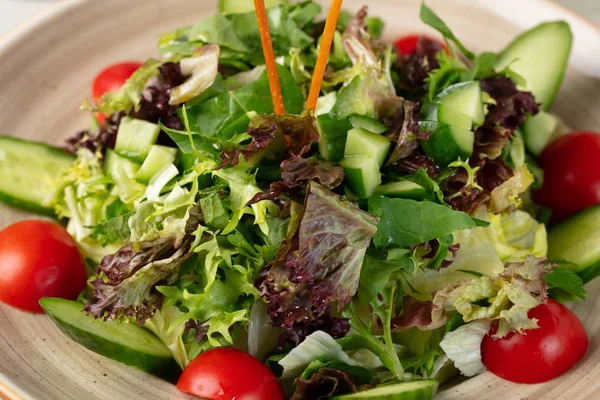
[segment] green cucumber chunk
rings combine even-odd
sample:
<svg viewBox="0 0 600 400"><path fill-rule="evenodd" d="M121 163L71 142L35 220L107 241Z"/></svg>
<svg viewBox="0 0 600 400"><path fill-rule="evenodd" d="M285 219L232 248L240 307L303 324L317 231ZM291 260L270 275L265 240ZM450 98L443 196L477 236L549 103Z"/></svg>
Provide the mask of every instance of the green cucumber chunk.
<svg viewBox="0 0 600 400"><path fill-rule="evenodd" d="M374 159L378 163L380 167L384 165L392 143L386 137L373 133L361 128L354 128L348 131L344 153L344 157L351 157L364 156Z"/></svg>
<svg viewBox="0 0 600 400"><path fill-rule="evenodd" d="M130 117L124 117L121 121L118 130L115 151L125 157L130 158L139 162L143 162L150 150L151 146L156 143L160 130L159 125Z"/></svg>
<svg viewBox="0 0 600 400"><path fill-rule="evenodd" d="M0 201L14 207L54 217L53 203L61 191L60 180L62 175L72 164L75 159L73 155L63 150L45 144L7 136L0 136Z"/></svg>
<svg viewBox="0 0 600 400"><path fill-rule="evenodd" d="M417 183L406 180L402 180L404 181L393 182L378 186L373 193L376 195L389 197L396 198L403 198L417 200L423 200L425 196L425 189Z"/></svg>
<svg viewBox="0 0 600 400"><path fill-rule="evenodd" d="M76 302L58 298L41 298L40 304L46 313L61 330L72 339L92 351L104 356L144 371L169 379L177 375L180 371L168 348L155 335L143 328L139 327L134 323L119 324L113 321L104 321L88 315L83 311L83 304Z"/></svg>
<svg viewBox="0 0 600 400"><path fill-rule="evenodd" d="M559 126L559 120L552 115L541 110L537 115L531 117L523 124L522 129L525 144L530 153L536 157L540 155L543 150L553 138Z"/></svg>
<svg viewBox="0 0 600 400"><path fill-rule="evenodd" d="M148 154L148 155L139 169L134 178L140 182L146 183L150 181L152 177L166 166L175 162L178 153L177 149L165 146L157 145L152 145Z"/></svg>
<svg viewBox="0 0 600 400"><path fill-rule="evenodd" d="M120 155L111 149L107 149L104 167L105 174L111 177L115 182L120 182L123 177L133 179L140 170L140 164L130 159Z"/></svg>
<svg viewBox="0 0 600 400"><path fill-rule="evenodd" d="M526 80L528 90L532 92L537 102L541 103L541 108L546 111L550 108L561 85L567 65L572 45L573 37L568 23L561 21L555 21L541 24L520 35L504 50L500 54L494 67L496 71L502 71L508 67Z"/></svg>
<svg viewBox="0 0 600 400"><path fill-rule="evenodd" d="M349 400L358 399L381 400L430 400L434 398L438 388L438 381L431 379L419 380L411 382L405 382L380 386L369 390L352 394L335 397L331 400Z"/></svg>
<svg viewBox="0 0 600 400"><path fill-rule="evenodd" d="M229 13L233 14L238 13L246 13L254 11L254 4L253 0L219 0L219 11L222 13ZM268 8L281 4L289 5L289 0L265 0L265 7Z"/></svg>
<svg viewBox="0 0 600 400"><path fill-rule="evenodd" d="M317 116L317 127L320 135L319 146L320 154L326 161L337 162L343 158L346 142L347 133L352 127L351 123L346 119L335 119L328 114L325 114Z"/></svg>
<svg viewBox="0 0 600 400"><path fill-rule="evenodd" d="M389 128L381 122L375 119L370 117L357 114L353 114L349 116L350 122L354 128L361 128L373 133L377 134L381 134L385 133Z"/></svg>
<svg viewBox="0 0 600 400"><path fill-rule="evenodd" d="M458 127L462 129L470 130L473 123L471 117L456 111L452 108L439 103L426 103L421 107L420 114L420 119L424 121L437 122Z"/></svg>
<svg viewBox="0 0 600 400"><path fill-rule="evenodd" d="M378 164L373 158L362 156L356 157L348 157L341 160L339 165L344 168L345 178L353 193L360 198L364 199L370 197L381 183L381 175Z"/></svg>
<svg viewBox="0 0 600 400"><path fill-rule="evenodd" d="M421 142L423 148L426 154L434 160L439 165L444 167L460 158L464 161L472 155L474 140L474 133L467 129L463 129L455 126L432 122L422 121L418 123L422 130L432 133L431 137L427 140Z"/></svg>
<svg viewBox="0 0 600 400"><path fill-rule="evenodd" d="M485 119L484 106L482 98L482 90L479 81L471 81L454 84L450 86L437 95L436 101L451 108L455 111L466 115L472 119L474 125L479 126L483 124Z"/></svg>
<svg viewBox="0 0 600 400"><path fill-rule="evenodd" d="M580 212L560 223L551 227L548 232L548 258L552 261L558 261L563 260L573 264L572 270L580 275L585 282L589 281L600 274L600 205L596 205Z"/></svg>

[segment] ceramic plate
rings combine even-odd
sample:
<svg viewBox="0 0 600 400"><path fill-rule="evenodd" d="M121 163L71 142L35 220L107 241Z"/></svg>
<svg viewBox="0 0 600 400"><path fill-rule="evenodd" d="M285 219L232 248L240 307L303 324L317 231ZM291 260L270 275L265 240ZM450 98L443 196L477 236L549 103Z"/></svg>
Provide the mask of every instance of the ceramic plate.
<svg viewBox="0 0 600 400"><path fill-rule="evenodd" d="M156 55L155 46L157 35L183 25L189 25L215 12L216 0L129 0L75 1L60 2L53 10L0 39L0 132L56 144L88 123L88 114L78 111L82 98L88 95L91 80L105 65L124 60L140 60ZM45 316L28 314L0 305L0 397L11 399L59 400L188 399L168 383L90 352L64 337ZM571 128L600 130L600 30L591 23L555 4L544 0L428 0L429 4L439 13L469 47L480 51L500 49L519 32L543 20L567 19L575 34L574 50L567 76L554 110ZM600 281L587 287L590 294L588 300L573 307L583 321L590 336L590 348L584 360L564 376L543 385L515 385L485 373L441 392L439 399L569 399L600 398L600 310ZM418 19L419 0L345 0L345 8L356 10L366 2L374 13L387 21L386 37L390 40L403 33L428 31ZM29 215L0 205L0 228Z"/></svg>

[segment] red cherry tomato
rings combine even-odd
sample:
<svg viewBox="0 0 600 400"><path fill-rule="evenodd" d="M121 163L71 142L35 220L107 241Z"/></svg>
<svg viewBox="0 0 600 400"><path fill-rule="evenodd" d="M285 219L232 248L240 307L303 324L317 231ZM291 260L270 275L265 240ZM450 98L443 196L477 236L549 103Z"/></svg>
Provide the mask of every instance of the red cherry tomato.
<svg viewBox="0 0 600 400"><path fill-rule="evenodd" d="M600 135L592 132L578 132L563 136L550 143L540 156L539 163L544 172L544 183L542 188L534 193L534 200L544 206L551 208L553 212L553 221L557 222L572 214L596 204L600 203Z"/></svg>
<svg viewBox="0 0 600 400"><path fill-rule="evenodd" d="M527 330L524 334L512 333L501 339L494 339L489 335L485 336L481 347L483 364L494 374L509 381L520 383L541 383L560 376L580 360L586 352L588 347L588 337L582 324L576 315L563 305L553 300L549 299L547 303L533 309L528 313L529 317L538 319L539 329ZM495 333L495 328L491 328L490 334Z"/></svg>
<svg viewBox="0 0 600 400"><path fill-rule="evenodd" d="M108 92L113 92L119 90L127 80L142 64L135 62L125 62L112 65L101 71L96 77L92 86L92 96L97 100L104 94ZM97 121L101 123L105 120L106 115L97 112L96 117Z"/></svg>
<svg viewBox="0 0 600 400"><path fill-rule="evenodd" d="M417 45L421 37L425 37L433 41L437 42L444 51L448 52L448 49L445 43L425 35L417 34L411 34L400 37L395 43L398 54L402 55L409 54L413 52L417 49Z"/></svg>
<svg viewBox="0 0 600 400"><path fill-rule="evenodd" d="M43 312L38 301L43 297L58 297L75 300L86 285L86 274L84 261L74 241L66 230L61 226L53 222L42 220L29 220L13 224L0 231L0 301L14 307L31 312Z"/></svg>
<svg viewBox="0 0 600 400"><path fill-rule="evenodd" d="M179 379L177 386L178 390L208 399L217 400L284 400L283 391L274 374L265 366L249 354L237 349L229 348L217 348L201 354L192 361L185 369Z"/></svg>

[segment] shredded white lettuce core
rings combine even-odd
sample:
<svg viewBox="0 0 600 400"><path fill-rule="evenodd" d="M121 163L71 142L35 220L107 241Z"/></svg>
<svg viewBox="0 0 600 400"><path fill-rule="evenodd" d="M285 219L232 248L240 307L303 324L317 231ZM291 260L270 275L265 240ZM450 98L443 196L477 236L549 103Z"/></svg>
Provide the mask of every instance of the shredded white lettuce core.
<svg viewBox="0 0 600 400"><path fill-rule="evenodd" d="M458 328L454 331L446 333L440 345L445 354L451 359L464 376L470 377L484 372L486 369L482 362L481 351L481 342L490 329L490 321L486 319L471 322Z"/></svg>

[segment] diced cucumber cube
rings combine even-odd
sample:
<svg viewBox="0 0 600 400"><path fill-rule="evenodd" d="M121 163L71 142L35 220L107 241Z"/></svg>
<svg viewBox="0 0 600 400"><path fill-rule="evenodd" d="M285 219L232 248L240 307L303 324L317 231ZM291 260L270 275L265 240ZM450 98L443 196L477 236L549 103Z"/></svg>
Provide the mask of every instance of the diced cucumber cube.
<svg viewBox="0 0 600 400"><path fill-rule="evenodd" d="M141 167L135 176L135 179L141 182L145 183L149 182L154 175L167 165L175 162L178 152L178 150L174 148L158 145L152 145L149 152Z"/></svg>
<svg viewBox="0 0 600 400"><path fill-rule="evenodd" d="M134 178L140 169L140 164L118 154L113 149L107 149L104 167L105 174L109 176L114 180L118 182L123 176L130 179Z"/></svg>
<svg viewBox="0 0 600 400"><path fill-rule="evenodd" d="M361 128L373 133L380 134L385 133L389 128L381 122L373 118L366 116L354 114L349 117L351 123L354 128Z"/></svg>
<svg viewBox="0 0 600 400"><path fill-rule="evenodd" d="M346 143L346 137L352 126L348 119L335 119L328 114L324 114L317 117L317 127L320 133L319 148L320 153L323 158L328 161L337 162L344 157L344 151Z"/></svg>
<svg viewBox="0 0 600 400"><path fill-rule="evenodd" d="M422 121L418 124L422 130L432 133L431 137L427 140L421 142L425 153L435 161L440 166L445 167L449 164L459 159L465 160L472 156L474 140L474 133L470 130L440 123Z"/></svg>
<svg viewBox="0 0 600 400"><path fill-rule="evenodd" d="M352 157L363 156L371 158L377 162L380 167L384 164L390 149L391 143L386 137L376 134L360 128L354 128L349 131L347 136L344 154L344 157Z"/></svg>
<svg viewBox="0 0 600 400"><path fill-rule="evenodd" d="M340 161L340 165L344 168L345 173L345 177L353 193L360 198L364 199L370 197L381 183L381 175L377 161L369 157L361 156L356 157L347 157Z"/></svg>
<svg viewBox="0 0 600 400"><path fill-rule="evenodd" d="M423 121L438 122L470 130L472 127L473 122L470 117L455 110L454 109L439 103L426 103L421 107L420 114L420 119Z"/></svg>
<svg viewBox="0 0 600 400"><path fill-rule="evenodd" d="M472 81L454 84L450 86L437 95L436 101L451 108L455 111L469 116L472 120L474 125L480 126L484 123L485 117L481 86L478 81Z"/></svg>
<svg viewBox="0 0 600 400"><path fill-rule="evenodd" d="M402 180L404 181L393 182L378 186L375 190L373 194L377 195L395 198L401 198L417 200L423 200L425 196L425 189L420 185L414 182L406 180Z"/></svg>
<svg viewBox="0 0 600 400"><path fill-rule="evenodd" d="M144 161L152 145L156 143L160 130L159 125L141 120L128 117L124 117L121 121L118 130L115 151L121 155L140 162Z"/></svg>

